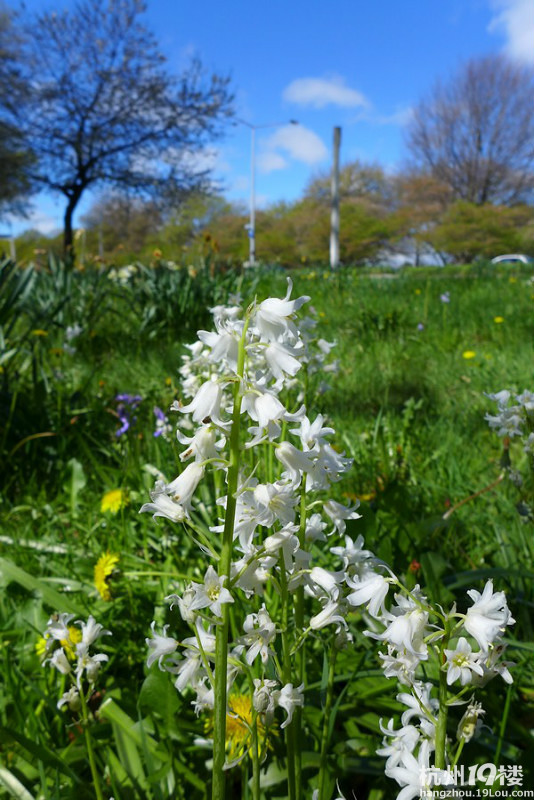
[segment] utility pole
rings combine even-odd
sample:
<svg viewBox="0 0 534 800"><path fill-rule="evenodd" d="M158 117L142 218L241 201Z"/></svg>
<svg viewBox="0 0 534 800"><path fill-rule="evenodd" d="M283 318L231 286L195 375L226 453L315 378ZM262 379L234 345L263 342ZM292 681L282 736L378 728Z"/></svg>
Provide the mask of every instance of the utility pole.
<svg viewBox="0 0 534 800"><path fill-rule="evenodd" d="M334 127L333 148L333 160L331 186L331 223L330 246L330 265L332 269L338 268L339 262L339 235L340 225L339 202L339 158L341 138L341 127Z"/></svg>

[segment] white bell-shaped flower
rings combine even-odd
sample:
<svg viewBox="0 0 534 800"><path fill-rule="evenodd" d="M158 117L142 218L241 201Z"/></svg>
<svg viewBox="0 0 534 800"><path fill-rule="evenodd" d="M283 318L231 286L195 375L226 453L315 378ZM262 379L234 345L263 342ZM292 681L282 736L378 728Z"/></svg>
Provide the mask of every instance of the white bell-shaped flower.
<svg viewBox="0 0 534 800"><path fill-rule="evenodd" d="M467 593L474 602L468 610L464 620L464 627L476 640L483 651L488 651L491 645L503 635L507 626L512 625L515 621L512 617L507 605L506 597L504 592L493 592L493 583L490 578L485 585L482 594L475 590L468 590Z"/></svg>
<svg viewBox="0 0 534 800"><path fill-rule="evenodd" d="M303 694L304 684L294 688L292 683L288 683L279 690L274 691L273 695L276 705L284 709L288 715L280 727L284 728L291 723L295 709L304 705L304 696Z"/></svg>

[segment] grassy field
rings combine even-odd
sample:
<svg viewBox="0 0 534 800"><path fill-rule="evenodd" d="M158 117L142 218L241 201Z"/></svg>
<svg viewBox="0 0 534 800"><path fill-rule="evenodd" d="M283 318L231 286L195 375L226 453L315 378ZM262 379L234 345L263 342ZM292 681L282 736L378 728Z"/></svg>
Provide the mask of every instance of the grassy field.
<svg viewBox="0 0 534 800"><path fill-rule="evenodd" d="M194 743L209 730L209 722L155 665L146 669L146 642L152 620L167 621L162 602L184 575L202 576L206 565L184 527L138 515L159 470L169 475L178 470L180 449L173 432L158 436L156 407L164 412L181 396L179 369L186 344L195 340L197 329L211 328L209 307L226 301L230 292L240 291L246 301L285 294L287 276L282 270L216 276L205 266L176 269L138 267L133 273L71 272L54 262L48 270L19 272L4 264L0 279L2 466L0 553L3 686L0 690L0 782L6 797L61 799L95 797L83 723L65 707L55 707L65 687L65 676L40 663L39 643L51 613L68 612L85 619L91 614L114 634L101 645L109 658L91 702L92 750L106 798L203 798L208 774L206 751ZM483 418L496 409L486 393L532 389L533 277L526 271L480 267L377 273L360 271L295 270L293 296L310 295L321 337L332 343L339 370L325 375L330 388L319 388L312 407L335 427L338 447L355 460L351 472L334 487L335 499L348 504L360 499L362 519L349 523L350 535L357 536L411 586L418 582L436 604L465 603L465 589L481 589L489 577L505 592L516 623L506 635L515 683L494 681L482 690L486 729L464 750L463 763L523 764L525 788L532 788L534 690L533 645L534 557L531 466L519 442L500 439ZM399 714L395 683L382 677L375 649L359 629L355 613L354 645L339 656L338 701L329 712L329 786L349 797L390 800L399 788L384 776L379 719ZM311 797L318 758L316 732L322 727L326 667L319 642L310 651L308 698L303 718L305 796ZM261 784L266 797L283 797L283 735L273 735L268 771ZM215 522L214 486L204 485L195 510L199 526ZM248 798L246 759L227 777L233 792ZM105 553L116 555L106 572Z"/></svg>

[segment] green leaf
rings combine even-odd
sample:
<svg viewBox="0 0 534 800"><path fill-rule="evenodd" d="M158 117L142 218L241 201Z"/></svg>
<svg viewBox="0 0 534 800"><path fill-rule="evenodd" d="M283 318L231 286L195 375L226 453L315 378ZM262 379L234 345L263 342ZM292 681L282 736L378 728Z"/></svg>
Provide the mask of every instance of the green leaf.
<svg viewBox="0 0 534 800"><path fill-rule="evenodd" d="M497 568L488 567L479 569L462 572L454 573L444 578L444 582L448 588L453 589L462 588L466 586L472 587L478 581L501 577L505 579L518 578L527 578L531 580L534 578L534 574L532 571L520 569L512 569L499 567Z"/></svg>
<svg viewBox="0 0 534 800"><path fill-rule="evenodd" d="M433 600L442 605L452 602L453 597L449 589L444 586L442 578L447 568L447 562L443 556L436 552L427 552L422 554L420 560L428 593Z"/></svg>
<svg viewBox="0 0 534 800"><path fill-rule="evenodd" d="M146 678L142 685L138 700L139 710L148 713L153 712L161 716L165 722L167 728L172 726L174 716L180 707L180 701L167 673L164 673L159 670L153 670Z"/></svg>
<svg viewBox="0 0 534 800"><path fill-rule="evenodd" d="M150 757L162 762L168 761L170 756L142 727L142 722L136 723L122 710L112 698L107 698L99 709L100 716L109 721L112 725L122 765L131 777L140 773L136 772L141 765L139 754L134 755L133 751L127 740L128 740L141 750L146 750ZM189 783L198 789L204 790L206 784L186 766L178 760L174 760L173 765L176 771L180 772Z"/></svg>
<svg viewBox="0 0 534 800"><path fill-rule="evenodd" d="M169 757L165 750L159 748L158 743L148 736L140 732L138 723L134 722L130 716L124 712L112 698L107 698L100 707L99 712L100 716L110 722L115 729L123 733L138 747L147 746L151 754L160 760L167 760Z"/></svg>
<svg viewBox="0 0 534 800"><path fill-rule="evenodd" d="M64 594L58 592L40 580L34 577L7 559L0 558L0 574L7 583L14 582L31 592L36 592L41 595L43 601L54 610L60 612L67 612L83 616L86 612Z"/></svg>
<svg viewBox="0 0 534 800"><path fill-rule="evenodd" d="M0 741L9 741L13 740L17 742L31 755L44 764L49 766L59 771L68 776L77 783L82 783L74 771L69 768L61 757L44 745L35 742L27 738L18 732L8 728L0 727Z"/></svg>
<svg viewBox="0 0 534 800"><path fill-rule="evenodd" d="M265 771L260 772L260 787L263 789L269 788L277 785L286 780L287 780L287 769L279 767L275 762L271 762Z"/></svg>

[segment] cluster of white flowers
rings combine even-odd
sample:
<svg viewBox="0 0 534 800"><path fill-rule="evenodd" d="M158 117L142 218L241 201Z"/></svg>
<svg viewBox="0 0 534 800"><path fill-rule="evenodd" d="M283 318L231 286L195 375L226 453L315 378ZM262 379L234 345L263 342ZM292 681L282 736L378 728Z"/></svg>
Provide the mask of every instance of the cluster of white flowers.
<svg viewBox="0 0 534 800"><path fill-rule="evenodd" d="M180 593L167 598L171 608L176 605L195 635L180 642L167 634L167 625L159 635L153 623L148 664L158 661L160 667L176 675L175 685L181 692L191 688L196 694L194 704L197 711L214 706L213 679L216 626L221 623L222 607L240 598L252 610L241 619L242 631L231 644L228 659L228 692L244 668L254 666L257 676L252 700L255 710L269 716L277 706L286 710L288 725L296 707L303 705L303 685L272 678L277 672L275 653L279 631L271 616L270 604L280 602L264 589L269 580L279 589L282 582L290 593L302 586L302 592L318 601L318 608L305 627L294 631L294 642L311 630L318 630L331 624L346 627L342 585L345 573L332 573L313 563L315 542L324 542L331 532L345 533L347 520L358 518L355 505L351 508L328 498L317 503L317 493L328 492L353 463L327 441L334 433L321 414L310 420L305 407L306 391L295 379L303 364L308 378L326 361L334 344L314 336L315 319L307 317L296 326L295 314L310 298L291 299L291 284L284 299L271 298L244 310L235 296L232 305L213 308L215 332L200 331L181 368L183 395L190 401L186 404L175 402L171 408L183 416L176 438L185 448L179 457L189 465L173 481L157 480L149 501L140 510L176 522L191 522L194 494L207 469L229 471L235 423L244 431L239 442L241 461L236 491L233 530L233 557L227 575L208 566L202 582L192 582ZM229 499L225 493L216 500L221 510L221 521L211 527L212 534L223 534ZM274 458L270 458L271 479L260 480L258 465L268 448ZM351 562L347 575L356 575L355 546L348 538L342 551ZM236 393L239 397L238 420L232 419ZM293 396L294 409L285 406L282 398ZM327 364L329 372L335 371L336 364Z"/></svg>
<svg viewBox="0 0 534 800"><path fill-rule="evenodd" d="M322 415L308 417L306 383L296 381L303 364L308 377L329 354L333 344L314 339L314 320L306 317L297 328L296 313L310 298L291 299L291 283L284 299L270 298L243 310L239 303L213 308L215 332L200 331L180 370L186 403L172 406L182 417L177 439L184 448L179 458L189 464L172 482L158 476L149 501L140 510L176 522L194 525L194 493L210 469L219 487L225 474L226 491L216 499L222 516L203 539L202 550L218 563L207 567L202 581L192 581L166 599L171 609L176 606L193 635L180 641L169 634L167 624L159 634L153 622L147 662L173 674L178 691L193 691L196 712L213 709L216 699L216 634L226 623L230 637L223 681L229 694L236 683L250 686L251 704L267 726L278 706L288 714L281 727L290 725L295 709L304 704L305 686L294 663L307 637L327 635L335 648L346 647L352 640L346 619L356 609L368 625L367 635L387 645L381 656L384 673L410 688L398 698L408 706L397 731L392 719L384 729L385 740L381 753L388 758L386 772L406 788L434 748L438 703L430 683L423 683L415 674L422 663L435 656L448 685L479 686L497 674L511 682L506 663L501 661L503 633L513 621L502 592L494 593L490 580L482 593L468 591L473 603L465 614L433 608L418 586L408 592L388 567L365 548L362 536L352 538L346 521L359 519L358 502L349 507L331 498L332 485L351 469L352 460L334 448L329 440L335 434ZM390 587L399 589L388 607ZM230 532L230 558L223 553ZM227 625L229 607L233 608L231 627Z"/></svg>
<svg viewBox="0 0 534 800"><path fill-rule="evenodd" d="M486 414L485 418L492 429L501 437L519 437L523 439L524 451L534 456L534 394L526 389L520 394L515 396L515 403L509 404L513 394L508 390L503 390L494 394L486 394L488 398L497 403L497 411L496 415Z"/></svg>
<svg viewBox="0 0 534 800"><path fill-rule="evenodd" d="M497 413L484 415L490 426L501 437L505 439L504 446L504 453L501 462L505 469L504 474L520 493L520 499L516 506L518 512L525 521L534 519L534 510L531 499L532 493L532 478L534 474L534 393L527 390L513 396L511 391L503 390L497 393L485 395L497 404ZM520 461L517 465L512 463L512 450L509 439L518 442L527 457L529 469L525 470Z"/></svg>
<svg viewBox="0 0 534 800"><path fill-rule="evenodd" d="M71 710L78 710L80 706L80 693L83 689L84 678L91 689L96 682L102 663L109 659L105 653L91 653L92 646L102 635L111 635L110 631L106 630L90 616L87 621L79 620L72 624L73 614L61 613L50 618L43 636L42 656L44 664L48 663L62 674L70 676L73 681L72 686L61 698L58 703L58 709L67 704Z"/></svg>
<svg viewBox="0 0 534 800"><path fill-rule="evenodd" d="M68 354L73 356L76 352L76 347L71 344L72 341L80 336L83 332L83 328L77 323L72 326L67 326L65 333L65 340L63 346L63 350Z"/></svg>
<svg viewBox="0 0 534 800"><path fill-rule="evenodd" d="M139 268L135 265L130 264L117 268L112 268L108 273L108 278L114 282L118 283L120 285L127 285L131 278L132 278L139 272Z"/></svg>
<svg viewBox="0 0 534 800"><path fill-rule="evenodd" d="M430 682L422 682L416 675L417 668L432 657L447 684L455 694L452 702L463 702L459 699L469 690L482 686L498 674L508 683L512 682L508 663L502 660L505 647L502 639L507 627L514 623L503 592L494 592L492 581L488 580L481 594L474 589L467 592L472 602L465 614L457 612L455 606L447 613L431 606L416 585L413 591L394 596L397 604L377 617L384 629L381 633L366 631L367 635L385 642L388 653L380 653L384 674L409 687L410 692L401 692L396 699L407 707L401 717L401 727L395 730L393 718L381 729L384 735L383 746L377 752L386 758L386 774L397 781L403 789L398 797L403 799L420 796L418 792L432 788L423 781L433 780L445 785L448 777L432 770L429 760L436 747L436 731L440 709L437 688ZM483 711L480 705L471 701L458 727L457 741L468 741L474 734Z"/></svg>

